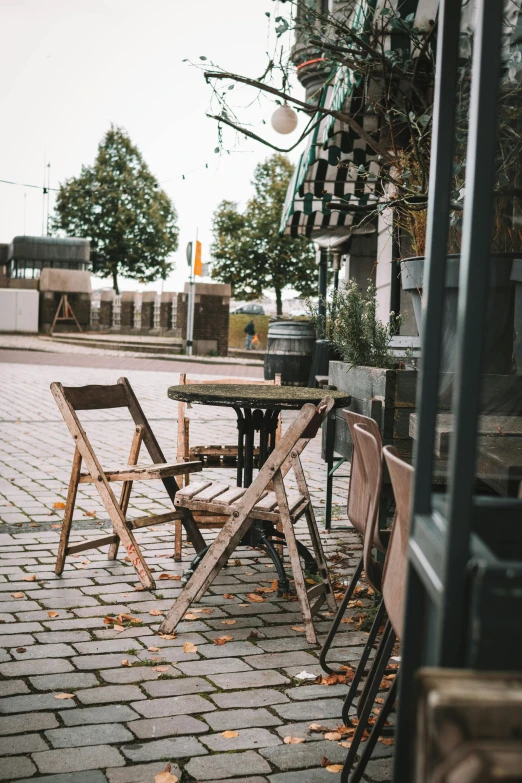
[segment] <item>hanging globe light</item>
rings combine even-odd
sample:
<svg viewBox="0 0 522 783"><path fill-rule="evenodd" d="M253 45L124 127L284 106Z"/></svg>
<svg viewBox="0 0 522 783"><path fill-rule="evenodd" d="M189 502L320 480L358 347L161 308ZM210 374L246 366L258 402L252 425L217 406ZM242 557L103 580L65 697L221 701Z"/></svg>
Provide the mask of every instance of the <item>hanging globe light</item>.
<svg viewBox="0 0 522 783"><path fill-rule="evenodd" d="M275 131L281 134L288 134L294 131L298 123L298 118L296 112L289 106L285 103L277 108L271 119L271 124Z"/></svg>

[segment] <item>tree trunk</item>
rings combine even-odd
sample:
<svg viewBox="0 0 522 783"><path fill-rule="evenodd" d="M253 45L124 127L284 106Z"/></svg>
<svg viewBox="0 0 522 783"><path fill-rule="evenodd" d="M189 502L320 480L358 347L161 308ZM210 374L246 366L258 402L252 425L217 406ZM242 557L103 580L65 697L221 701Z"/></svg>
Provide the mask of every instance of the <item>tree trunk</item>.
<svg viewBox="0 0 522 783"><path fill-rule="evenodd" d="M113 288L117 296L118 295L121 294L120 293L118 285L117 272L117 268L113 268L112 272Z"/></svg>
<svg viewBox="0 0 522 783"><path fill-rule="evenodd" d="M276 312L277 316L282 316L283 312L282 305L282 292L280 288L275 288L276 300Z"/></svg>

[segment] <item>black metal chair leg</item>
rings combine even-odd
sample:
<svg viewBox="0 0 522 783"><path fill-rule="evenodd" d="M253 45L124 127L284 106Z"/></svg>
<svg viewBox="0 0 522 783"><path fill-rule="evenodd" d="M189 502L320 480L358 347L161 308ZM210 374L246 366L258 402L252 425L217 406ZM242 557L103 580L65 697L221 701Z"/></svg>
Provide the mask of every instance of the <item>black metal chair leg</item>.
<svg viewBox="0 0 522 783"><path fill-rule="evenodd" d="M322 669L329 674L343 674L344 672L340 669L333 669L326 661L326 657L335 637L338 628L343 617L347 606L351 598L359 580L363 569L363 557L361 557L336 614L332 622L326 638L321 649L319 659Z"/></svg>
<svg viewBox="0 0 522 783"><path fill-rule="evenodd" d="M349 712L358 689L361 680L365 673L365 669L379 630L385 615L385 610L384 603L382 600L373 624L366 644L352 681L342 709L342 716L344 724L348 725L350 721Z"/></svg>
<svg viewBox="0 0 522 783"><path fill-rule="evenodd" d="M360 783L362 776L371 757L376 744L383 732L387 718L392 711L395 703L398 677L396 677L389 691L384 704L376 720L369 738L364 745L364 749L361 755L358 763L350 780L350 783Z"/></svg>
<svg viewBox="0 0 522 783"><path fill-rule="evenodd" d="M341 783L348 783L350 772L356 758L358 749L367 726L371 711L380 686L381 681L386 669L387 664L392 652L396 637L390 624L388 622L383 638L382 654L379 663L373 672L373 676L368 693L368 697L364 704L354 736L345 761L341 775Z"/></svg>
<svg viewBox="0 0 522 783"><path fill-rule="evenodd" d="M374 671L379 664L382 657L385 640L384 634L379 644L367 678L360 693L357 705L357 714L359 716L367 698ZM387 630L390 624L388 620L385 630Z"/></svg>

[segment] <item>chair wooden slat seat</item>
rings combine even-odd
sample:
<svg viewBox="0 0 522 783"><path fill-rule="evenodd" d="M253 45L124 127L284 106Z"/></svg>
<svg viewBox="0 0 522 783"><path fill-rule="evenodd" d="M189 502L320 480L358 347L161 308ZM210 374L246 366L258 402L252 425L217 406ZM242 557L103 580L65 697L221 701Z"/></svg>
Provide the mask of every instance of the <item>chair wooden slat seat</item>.
<svg viewBox="0 0 522 783"><path fill-rule="evenodd" d="M231 488L225 485L216 483L208 484L204 482L198 485L192 484L178 492L175 502L176 506L188 508L196 512L209 509L209 502L212 507L211 512L232 515L237 508L247 490L235 487ZM279 507L275 492L269 492L253 507L252 516L259 512L259 518L268 519L272 521L278 521L279 515ZM305 495L296 490L292 490L287 493L288 506L294 524L302 515L306 499Z"/></svg>
<svg viewBox="0 0 522 783"><path fill-rule="evenodd" d="M169 463L145 465L127 465L121 468L111 469L105 470L105 476L109 482L126 481L139 481L161 479L167 477L182 475L189 473L201 471L201 461L194 461L183 463ZM93 477L88 473L81 473L79 483L93 483L98 479Z"/></svg>

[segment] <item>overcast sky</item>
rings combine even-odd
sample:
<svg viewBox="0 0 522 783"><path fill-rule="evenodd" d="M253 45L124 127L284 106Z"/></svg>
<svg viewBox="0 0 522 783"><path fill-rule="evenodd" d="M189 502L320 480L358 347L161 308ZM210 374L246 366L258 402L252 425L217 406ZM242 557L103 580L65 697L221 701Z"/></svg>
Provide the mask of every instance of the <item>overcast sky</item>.
<svg viewBox="0 0 522 783"><path fill-rule="evenodd" d="M81 165L93 163L99 142L111 123L123 126L176 206L179 215L180 247L176 255L177 269L165 286L165 290L179 290L187 276L185 246L199 228L204 260L209 257L211 214L222 199L236 200L243 206L251 193L250 182L255 164L270 155L269 149L247 139L237 145L233 132L224 137L232 154L216 155L217 127L205 114L210 104L210 90L199 71L181 60L199 61L201 55L232 71L256 77L264 71L267 51L276 44L265 11L275 15L287 8L272 0L0 0L0 179L42 186L45 162L51 162L51 187L80 172ZM20 234L42 235L42 191L0 183L0 243ZM276 106L266 100L240 113L272 141L289 146L298 135L279 136L270 129L269 119ZM246 87L232 92L237 106L247 105L256 95Z"/></svg>

